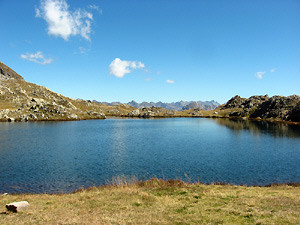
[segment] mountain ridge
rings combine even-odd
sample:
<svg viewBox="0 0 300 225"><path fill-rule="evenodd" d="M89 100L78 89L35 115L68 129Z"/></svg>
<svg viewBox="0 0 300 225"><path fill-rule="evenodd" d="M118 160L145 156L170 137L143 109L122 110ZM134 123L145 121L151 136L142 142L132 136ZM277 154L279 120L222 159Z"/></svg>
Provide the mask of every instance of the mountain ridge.
<svg viewBox="0 0 300 225"><path fill-rule="evenodd" d="M185 101L171 102L169 103L160 101L158 102L146 102L146 101L139 103L133 100L127 103L115 102L110 102L112 103L106 102L101 102L94 100L92 101L101 104L108 105L112 106L120 104L126 104L136 108L138 108L157 107L161 107L170 110L182 111L184 110L195 109L212 110L216 108L221 105L219 103L213 100L209 101Z"/></svg>

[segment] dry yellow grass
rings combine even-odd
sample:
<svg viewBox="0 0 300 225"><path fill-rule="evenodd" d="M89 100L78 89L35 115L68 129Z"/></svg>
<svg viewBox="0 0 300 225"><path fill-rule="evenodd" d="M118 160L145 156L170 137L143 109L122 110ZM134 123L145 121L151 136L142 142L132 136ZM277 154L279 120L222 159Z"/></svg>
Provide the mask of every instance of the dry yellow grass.
<svg viewBox="0 0 300 225"><path fill-rule="evenodd" d="M268 187L253 187L222 185L189 184L178 181L164 181L155 179L145 182L135 182L135 179L125 183L120 179L115 179L114 183L119 184L95 188L91 188L74 193L57 195L36 194L9 195L0 197L1 211L5 211L5 204L15 201L27 200L30 204L30 208L26 211L18 213L0 214L0 224L300 224L300 187L293 187L284 185Z"/></svg>

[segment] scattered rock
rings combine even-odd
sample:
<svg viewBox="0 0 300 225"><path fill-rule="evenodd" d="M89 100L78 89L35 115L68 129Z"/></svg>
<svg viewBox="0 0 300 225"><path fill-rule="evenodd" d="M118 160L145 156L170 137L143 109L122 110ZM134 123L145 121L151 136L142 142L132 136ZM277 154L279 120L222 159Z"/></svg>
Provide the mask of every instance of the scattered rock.
<svg viewBox="0 0 300 225"><path fill-rule="evenodd" d="M13 118L8 118L8 120L7 118L8 122L14 122L16 120Z"/></svg>
<svg viewBox="0 0 300 225"><path fill-rule="evenodd" d="M140 114L140 110L138 109L134 110L132 112L128 113L128 116L139 116Z"/></svg>
<svg viewBox="0 0 300 225"><path fill-rule="evenodd" d="M37 119L36 115L32 114L30 114L29 117L34 120Z"/></svg>
<svg viewBox="0 0 300 225"><path fill-rule="evenodd" d="M29 206L29 203L26 201L21 201L19 202L15 202L7 204L6 203L6 207L8 211L17 212L26 210Z"/></svg>
<svg viewBox="0 0 300 225"><path fill-rule="evenodd" d="M68 118L70 119L74 119L77 120L79 118L76 114L72 114L71 115L70 114Z"/></svg>

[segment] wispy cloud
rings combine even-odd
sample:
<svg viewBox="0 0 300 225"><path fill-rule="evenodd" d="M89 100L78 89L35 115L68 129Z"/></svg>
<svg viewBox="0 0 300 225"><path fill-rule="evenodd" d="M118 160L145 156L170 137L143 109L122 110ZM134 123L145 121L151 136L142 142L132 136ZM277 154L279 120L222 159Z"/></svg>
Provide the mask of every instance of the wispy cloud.
<svg viewBox="0 0 300 225"><path fill-rule="evenodd" d="M137 61L130 61L122 60L118 58L117 58L113 60L109 66L109 68L110 74L120 78L126 76L124 75L132 72L132 70L138 69L142 69L146 66L141 62Z"/></svg>
<svg viewBox="0 0 300 225"><path fill-rule="evenodd" d="M275 72L277 69L278 68L274 68L270 70L271 73Z"/></svg>
<svg viewBox="0 0 300 225"><path fill-rule="evenodd" d="M36 17L42 18L47 22L48 26L48 34L60 37L67 41L70 36L74 36L78 35L82 36L85 40L90 40L91 27L91 23L93 20L93 14L83 9L78 9L74 11L70 10L66 0L41 0L40 8L36 8Z"/></svg>
<svg viewBox="0 0 300 225"><path fill-rule="evenodd" d="M91 9L98 11L100 15L101 14L102 16L102 9L98 6L94 4L90 4L89 7Z"/></svg>
<svg viewBox="0 0 300 225"><path fill-rule="evenodd" d="M148 78L143 79L148 82L152 81L152 79L148 77Z"/></svg>
<svg viewBox="0 0 300 225"><path fill-rule="evenodd" d="M266 73L264 72L258 72L255 74L258 79L262 79L264 74Z"/></svg>
<svg viewBox="0 0 300 225"><path fill-rule="evenodd" d="M52 63L53 59L49 58L45 58L42 52L38 51L38 52L31 54L32 53L21 54L20 58L21 57L23 59L34 62L39 64L44 65Z"/></svg>
<svg viewBox="0 0 300 225"><path fill-rule="evenodd" d="M75 52L75 54L79 54L88 55L88 52L92 49L88 48L86 48L81 46L78 48L78 52Z"/></svg>
<svg viewBox="0 0 300 225"><path fill-rule="evenodd" d="M36 15L34 16L38 17L42 17L41 10L39 8L35 8Z"/></svg>
<svg viewBox="0 0 300 225"><path fill-rule="evenodd" d="M176 82L172 80L166 80L166 82L172 84Z"/></svg>

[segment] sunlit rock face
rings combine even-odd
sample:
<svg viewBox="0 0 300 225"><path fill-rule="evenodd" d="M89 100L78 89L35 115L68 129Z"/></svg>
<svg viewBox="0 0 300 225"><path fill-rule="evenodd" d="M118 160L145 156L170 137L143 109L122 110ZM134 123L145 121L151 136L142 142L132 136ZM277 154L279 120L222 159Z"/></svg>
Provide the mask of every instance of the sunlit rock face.
<svg viewBox="0 0 300 225"><path fill-rule="evenodd" d="M271 119L275 119L287 121L294 121L296 122L300 121L299 116L300 118L300 96L296 95L292 95L287 97L283 96L277 96L269 97L268 95L262 96L253 96L249 98L242 98L237 95L229 100L227 103L220 107L220 110L232 110L229 112L229 116L236 117L247 117L252 118Z"/></svg>

